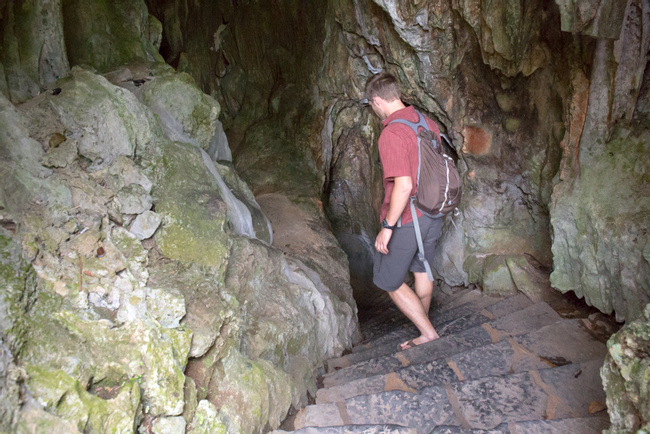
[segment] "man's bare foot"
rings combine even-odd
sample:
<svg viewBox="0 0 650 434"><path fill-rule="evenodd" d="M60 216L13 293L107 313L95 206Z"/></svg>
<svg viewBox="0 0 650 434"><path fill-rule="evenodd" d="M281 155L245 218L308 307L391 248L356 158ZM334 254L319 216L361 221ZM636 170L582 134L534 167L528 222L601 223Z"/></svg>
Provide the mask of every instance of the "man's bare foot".
<svg viewBox="0 0 650 434"><path fill-rule="evenodd" d="M413 348L422 344L433 341L434 340L439 339L439 337L436 333L434 337L430 339L423 336L413 339L410 340L401 344L400 345L400 350L402 351Z"/></svg>

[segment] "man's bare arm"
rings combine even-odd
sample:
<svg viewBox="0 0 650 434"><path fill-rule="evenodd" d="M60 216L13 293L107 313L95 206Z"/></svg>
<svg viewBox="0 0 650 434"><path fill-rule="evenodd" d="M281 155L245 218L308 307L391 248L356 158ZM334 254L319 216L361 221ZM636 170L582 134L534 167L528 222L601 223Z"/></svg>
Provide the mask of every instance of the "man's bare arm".
<svg viewBox="0 0 650 434"><path fill-rule="evenodd" d="M408 203L412 187L412 179L410 176L394 177L394 187L391 196L389 209L385 219L389 225L394 226L396 224ZM380 253L387 254L388 252L388 243L392 235L392 230L383 227L376 238L375 247Z"/></svg>

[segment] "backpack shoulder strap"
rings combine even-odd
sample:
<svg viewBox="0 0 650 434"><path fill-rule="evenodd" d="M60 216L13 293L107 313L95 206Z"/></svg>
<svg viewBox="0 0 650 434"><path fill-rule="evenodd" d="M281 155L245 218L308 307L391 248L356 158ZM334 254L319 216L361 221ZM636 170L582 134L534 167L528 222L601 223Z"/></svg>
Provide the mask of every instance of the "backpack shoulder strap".
<svg viewBox="0 0 650 434"><path fill-rule="evenodd" d="M420 126L426 130L430 130L425 117L421 115L419 111L415 110L415 112L418 116L418 122L411 122L407 120L403 119L396 119L390 122L389 125L395 123L401 123L408 126L415 132L416 136L418 136ZM419 136L418 139L419 142Z"/></svg>

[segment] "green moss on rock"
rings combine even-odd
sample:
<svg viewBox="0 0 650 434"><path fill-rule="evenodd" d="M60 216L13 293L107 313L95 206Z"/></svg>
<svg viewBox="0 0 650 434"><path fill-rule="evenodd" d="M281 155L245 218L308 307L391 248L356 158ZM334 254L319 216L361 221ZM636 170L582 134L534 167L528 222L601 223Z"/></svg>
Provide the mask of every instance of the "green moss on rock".
<svg viewBox="0 0 650 434"><path fill-rule="evenodd" d="M156 206L156 211L163 216L163 226L155 233L155 238L162 252L167 256L185 263L192 262L213 267L221 270L227 262L229 254L229 240L225 230L226 222L226 206L213 182L214 178L207 171L198 150L191 145L182 143L167 143L160 146L161 156L151 167L152 173L151 178L156 180L152 193Z"/></svg>
<svg viewBox="0 0 650 434"><path fill-rule="evenodd" d="M99 395L94 395L88 392L80 382L60 370L52 370L32 365L27 365L27 371L28 377L27 386L31 392L35 394L50 412L66 420L74 422L79 430L85 432L100 432L131 433L135 428L140 402L140 388L136 380L130 380L119 386L108 389L95 390Z"/></svg>
<svg viewBox="0 0 650 434"><path fill-rule="evenodd" d="M611 337L607 344L608 352L604 365L601 369L601 375L607 398L607 407L611 422L611 426L606 432L612 434L622 432L642 432L650 427L650 356L647 351L650 346L650 305L646 305L643 318L626 324L621 330Z"/></svg>

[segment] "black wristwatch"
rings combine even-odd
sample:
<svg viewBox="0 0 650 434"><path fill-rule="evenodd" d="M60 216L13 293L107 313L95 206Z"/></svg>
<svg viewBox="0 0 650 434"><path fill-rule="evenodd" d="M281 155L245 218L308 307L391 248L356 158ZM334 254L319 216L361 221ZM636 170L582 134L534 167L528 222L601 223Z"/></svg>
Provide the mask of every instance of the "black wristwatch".
<svg viewBox="0 0 650 434"><path fill-rule="evenodd" d="M390 230L394 230L397 226L398 225L394 225L392 226L387 223L386 219L383 219L381 223L383 228L386 228Z"/></svg>

